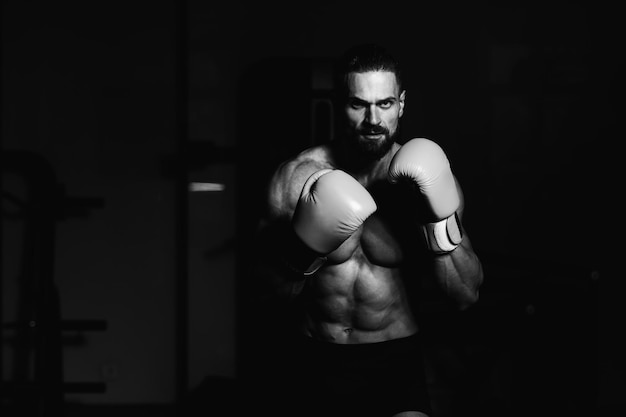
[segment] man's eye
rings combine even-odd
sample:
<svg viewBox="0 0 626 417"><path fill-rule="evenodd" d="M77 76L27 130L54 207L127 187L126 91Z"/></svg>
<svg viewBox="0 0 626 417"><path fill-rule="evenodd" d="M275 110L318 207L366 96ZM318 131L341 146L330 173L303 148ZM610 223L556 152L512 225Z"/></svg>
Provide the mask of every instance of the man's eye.
<svg viewBox="0 0 626 417"><path fill-rule="evenodd" d="M354 109L362 109L364 106L365 105L361 102L357 101L353 101L351 102L350 103L350 107Z"/></svg>
<svg viewBox="0 0 626 417"><path fill-rule="evenodd" d="M383 108L384 109L389 109L392 105L393 103L390 101L385 101L380 103L379 102L379 107Z"/></svg>

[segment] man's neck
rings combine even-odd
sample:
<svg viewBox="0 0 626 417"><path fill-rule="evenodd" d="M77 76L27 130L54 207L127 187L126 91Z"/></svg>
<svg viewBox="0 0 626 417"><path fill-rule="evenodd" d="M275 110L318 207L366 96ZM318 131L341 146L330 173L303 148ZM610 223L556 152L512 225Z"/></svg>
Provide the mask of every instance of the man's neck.
<svg viewBox="0 0 626 417"><path fill-rule="evenodd" d="M374 181L387 178L387 173L390 162L400 146L396 142L392 147L385 155L378 159L370 158L357 152L344 143L340 143L336 148L336 162L339 168L344 170L352 175L364 185L366 185Z"/></svg>

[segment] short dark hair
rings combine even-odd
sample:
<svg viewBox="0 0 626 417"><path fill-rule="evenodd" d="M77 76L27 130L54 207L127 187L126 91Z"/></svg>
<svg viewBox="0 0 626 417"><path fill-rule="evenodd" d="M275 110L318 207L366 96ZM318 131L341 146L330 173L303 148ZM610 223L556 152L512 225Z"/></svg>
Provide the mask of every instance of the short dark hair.
<svg viewBox="0 0 626 417"><path fill-rule="evenodd" d="M337 67L337 84L341 93L345 94L347 91L348 74L354 72L359 73L371 71L388 71L394 73L401 92L403 85L400 64L386 48L378 44L370 43L366 43L353 46L346 50L339 60Z"/></svg>

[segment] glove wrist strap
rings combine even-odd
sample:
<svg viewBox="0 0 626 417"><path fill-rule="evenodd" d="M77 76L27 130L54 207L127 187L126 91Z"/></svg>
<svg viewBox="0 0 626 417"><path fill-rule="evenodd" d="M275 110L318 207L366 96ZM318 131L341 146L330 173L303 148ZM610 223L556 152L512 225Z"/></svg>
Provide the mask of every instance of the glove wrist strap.
<svg viewBox="0 0 626 417"><path fill-rule="evenodd" d="M422 226L425 241L429 250L437 254L446 254L456 249L463 239L463 235L460 221L456 212L447 218L437 222L432 223L428 223Z"/></svg>

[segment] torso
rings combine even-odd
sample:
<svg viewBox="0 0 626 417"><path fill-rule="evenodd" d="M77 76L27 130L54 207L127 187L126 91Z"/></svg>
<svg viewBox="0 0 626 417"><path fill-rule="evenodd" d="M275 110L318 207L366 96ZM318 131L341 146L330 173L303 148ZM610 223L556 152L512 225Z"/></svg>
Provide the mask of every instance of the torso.
<svg viewBox="0 0 626 417"><path fill-rule="evenodd" d="M417 252L405 252L408 246L417 246L417 235L412 224L406 224L407 216L402 211L406 206L394 187L387 182L385 174L365 179L354 176L369 190L379 207L352 236L328 256L328 261L317 273L309 277L300 297L304 305L305 316L302 323L302 330L306 335L336 343L369 343L409 336L417 332L417 324L411 309L405 280L418 280L420 276L406 276L407 266ZM333 167L332 161L325 152L317 152L307 156L315 158L323 165ZM386 165L379 172L386 173Z"/></svg>

